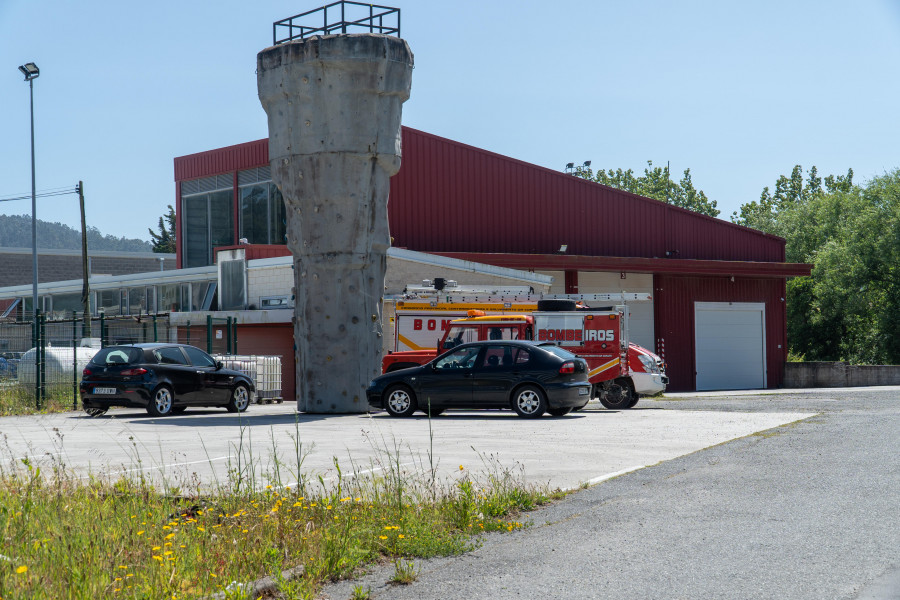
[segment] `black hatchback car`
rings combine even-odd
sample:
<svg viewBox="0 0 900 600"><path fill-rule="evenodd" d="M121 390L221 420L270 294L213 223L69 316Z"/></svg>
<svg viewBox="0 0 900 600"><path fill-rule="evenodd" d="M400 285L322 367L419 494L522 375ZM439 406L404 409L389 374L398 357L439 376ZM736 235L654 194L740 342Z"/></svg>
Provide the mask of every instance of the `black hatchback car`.
<svg viewBox="0 0 900 600"><path fill-rule="evenodd" d="M555 345L521 341L483 341L461 345L423 365L385 374L371 381L367 390L368 403L376 408L384 408L391 416L402 417L410 416L417 410L429 412L433 417L448 408L510 408L523 418L536 418L547 412L554 416L562 416L574 409L582 408L589 400L591 388L586 361Z"/></svg>
<svg viewBox="0 0 900 600"><path fill-rule="evenodd" d="M105 347L98 352L83 371L80 392L84 411L91 416L103 415L111 406L120 406L145 408L150 415L158 417L181 413L190 406L217 406L226 408L230 412L244 412L248 407L256 390L252 379L239 371L224 369L222 364L198 348L181 344L148 343Z"/></svg>

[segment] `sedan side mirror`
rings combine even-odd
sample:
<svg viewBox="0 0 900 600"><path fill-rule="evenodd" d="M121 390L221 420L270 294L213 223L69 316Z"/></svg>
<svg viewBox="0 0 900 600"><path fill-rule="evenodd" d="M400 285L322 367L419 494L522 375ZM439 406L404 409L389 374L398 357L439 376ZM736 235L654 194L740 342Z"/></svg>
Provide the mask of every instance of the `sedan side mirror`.
<svg viewBox="0 0 900 600"><path fill-rule="evenodd" d="M216 370L221 370L224 366L222 362L223 361L216 361L215 366Z"/></svg>

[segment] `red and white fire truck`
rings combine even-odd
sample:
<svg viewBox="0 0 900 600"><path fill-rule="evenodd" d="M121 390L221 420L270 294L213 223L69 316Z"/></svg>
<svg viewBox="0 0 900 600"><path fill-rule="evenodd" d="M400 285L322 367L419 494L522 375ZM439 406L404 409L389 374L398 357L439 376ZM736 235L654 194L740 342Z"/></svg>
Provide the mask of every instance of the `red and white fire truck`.
<svg viewBox="0 0 900 600"><path fill-rule="evenodd" d="M394 349L383 358L383 373L426 363L438 354L465 342L496 339L523 339L553 342L588 361L593 394L606 408L621 409L634 407L641 395L651 395L663 391L668 381L662 360L654 353L628 340L628 302L650 301L650 295L633 293L549 295L534 294L529 288L508 288L497 294L479 294L475 287L445 286L438 291L427 281L421 286L408 286L404 298L396 300L394 323ZM588 308L585 303L606 304L598 308Z"/></svg>

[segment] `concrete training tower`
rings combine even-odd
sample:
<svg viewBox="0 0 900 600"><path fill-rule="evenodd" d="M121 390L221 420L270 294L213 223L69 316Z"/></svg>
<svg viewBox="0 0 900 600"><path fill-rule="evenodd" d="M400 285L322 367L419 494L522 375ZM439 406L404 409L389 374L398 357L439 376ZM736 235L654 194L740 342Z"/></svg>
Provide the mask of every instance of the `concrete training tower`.
<svg viewBox="0 0 900 600"><path fill-rule="evenodd" d="M347 413L367 411L365 389L372 378L379 375L382 344L382 307L387 249L390 243L387 209L389 178L399 170L401 153L401 109L410 92L413 56L406 42L398 37L367 33L317 36L269 47L258 54L258 96L268 116L269 152L273 179L285 199L287 219L287 244L293 255L295 291L294 330L298 410L316 413Z"/></svg>

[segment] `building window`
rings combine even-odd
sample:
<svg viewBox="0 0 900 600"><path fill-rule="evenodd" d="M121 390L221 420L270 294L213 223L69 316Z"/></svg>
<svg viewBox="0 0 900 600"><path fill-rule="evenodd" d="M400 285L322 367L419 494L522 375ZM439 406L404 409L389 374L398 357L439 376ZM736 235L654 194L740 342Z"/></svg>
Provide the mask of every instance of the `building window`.
<svg viewBox="0 0 900 600"><path fill-rule="evenodd" d="M244 171L238 172L240 212L240 238L246 238L250 244L284 244L286 231L284 202L281 193L270 180L270 167L261 167Z"/></svg>
<svg viewBox="0 0 900 600"><path fill-rule="evenodd" d="M233 178L226 175L190 181L182 183L182 235L183 267L187 268L212 265L214 261L213 247L234 245L234 229Z"/></svg>

